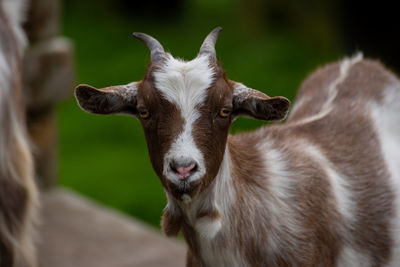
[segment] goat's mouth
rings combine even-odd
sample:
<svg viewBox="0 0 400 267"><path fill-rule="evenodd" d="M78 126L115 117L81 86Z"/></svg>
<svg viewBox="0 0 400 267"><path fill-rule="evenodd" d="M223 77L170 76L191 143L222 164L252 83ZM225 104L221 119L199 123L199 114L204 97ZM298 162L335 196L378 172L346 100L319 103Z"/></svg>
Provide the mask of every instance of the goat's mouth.
<svg viewBox="0 0 400 267"><path fill-rule="evenodd" d="M200 183L202 183L198 180L194 181L183 180L176 183L169 182L168 185L168 190L175 198L180 200L181 199L183 195L187 195L191 197L194 197L198 192L200 188Z"/></svg>

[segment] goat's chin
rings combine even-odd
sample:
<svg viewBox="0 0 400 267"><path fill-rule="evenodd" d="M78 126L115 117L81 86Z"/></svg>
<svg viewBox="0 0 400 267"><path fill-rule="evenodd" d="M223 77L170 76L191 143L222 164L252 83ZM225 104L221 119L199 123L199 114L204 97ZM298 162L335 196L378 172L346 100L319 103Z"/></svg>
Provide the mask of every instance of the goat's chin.
<svg viewBox="0 0 400 267"><path fill-rule="evenodd" d="M199 193L201 185L201 181L200 180L196 180L194 181L181 181L177 183L170 182L169 181L167 185L167 189L177 200L181 200L183 195L185 195L189 196L193 198Z"/></svg>

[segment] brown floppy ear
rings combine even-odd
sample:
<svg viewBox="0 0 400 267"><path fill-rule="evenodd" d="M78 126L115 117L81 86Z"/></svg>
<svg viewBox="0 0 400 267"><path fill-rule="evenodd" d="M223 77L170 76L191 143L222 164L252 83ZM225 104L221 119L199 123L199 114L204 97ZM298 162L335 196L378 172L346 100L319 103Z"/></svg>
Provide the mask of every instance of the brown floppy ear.
<svg viewBox="0 0 400 267"><path fill-rule="evenodd" d="M91 86L83 84L76 87L75 92L75 96L77 100L80 107L84 110L90 113L103 114L107 114L122 113L136 115L137 111L136 107L137 101L137 82L135 82L125 85L113 86L100 89L97 89Z"/></svg>
<svg viewBox="0 0 400 267"><path fill-rule="evenodd" d="M261 120L270 121L279 121L285 119L288 112L290 106L290 102L287 98L278 96L279 97L270 97L265 94L261 92L247 87L242 84L238 83L234 83L233 88L234 88L233 99L233 116L240 117L238 116L243 116Z"/></svg>

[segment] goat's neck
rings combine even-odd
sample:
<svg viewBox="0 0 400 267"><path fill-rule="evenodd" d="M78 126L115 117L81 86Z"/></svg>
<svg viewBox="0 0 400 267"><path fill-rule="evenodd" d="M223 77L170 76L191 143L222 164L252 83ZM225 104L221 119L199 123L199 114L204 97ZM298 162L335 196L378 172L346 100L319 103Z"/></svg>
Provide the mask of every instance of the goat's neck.
<svg viewBox="0 0 400 267"><path fill-rule="evenodd" d="M218 173L214 180L207 189L203 191L200 195L195 198L188 203L184 201L177 201L168 194L167 195L168 201L167 210L172 213L182 216L182 218L186 224L194 228L198 233L211 238L220 230L223 219L228 217L229 212L234 202L234 197L235 193L233 189L231 172L232 172L230 156L228 147L226 147L225 153Z"/></svg>
<svg viewBox="0 0 400 267"><path fill-rule="evenodd" d="M200 215L206 215L209 211L215 215L215 213L219 213L219 216L224 216L229 210L231 205L234 200L234 193L232 183L232 168L231 157L229 152L228 147L226 147L224 156L220 166L219 172L212 183L195 201L194 207Z"/></svg>

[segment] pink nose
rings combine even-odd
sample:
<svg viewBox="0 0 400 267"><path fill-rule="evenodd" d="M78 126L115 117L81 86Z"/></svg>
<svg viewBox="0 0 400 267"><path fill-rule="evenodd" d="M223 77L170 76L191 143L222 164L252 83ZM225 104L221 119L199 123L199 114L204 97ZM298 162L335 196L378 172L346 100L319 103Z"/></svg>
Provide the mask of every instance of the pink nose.
<svg viewBox="0 0 400 267"><path fill-rule="evenodd" d="M190 176L191 175L191 171L195 168L196 165L193 163L187 167L179 167L176 169L177 175L179 179L180 180L184 180Z"/></svg>
<svg viewBox="0 0 400 267"><path fill-rule="evenodd" d="M177 175L178 179L182 181L186 179L191 175L197 170L197 165L195 161L188 158L181 158L183 159L174 160L170 163L170 167L173 172Z"/></svg>

